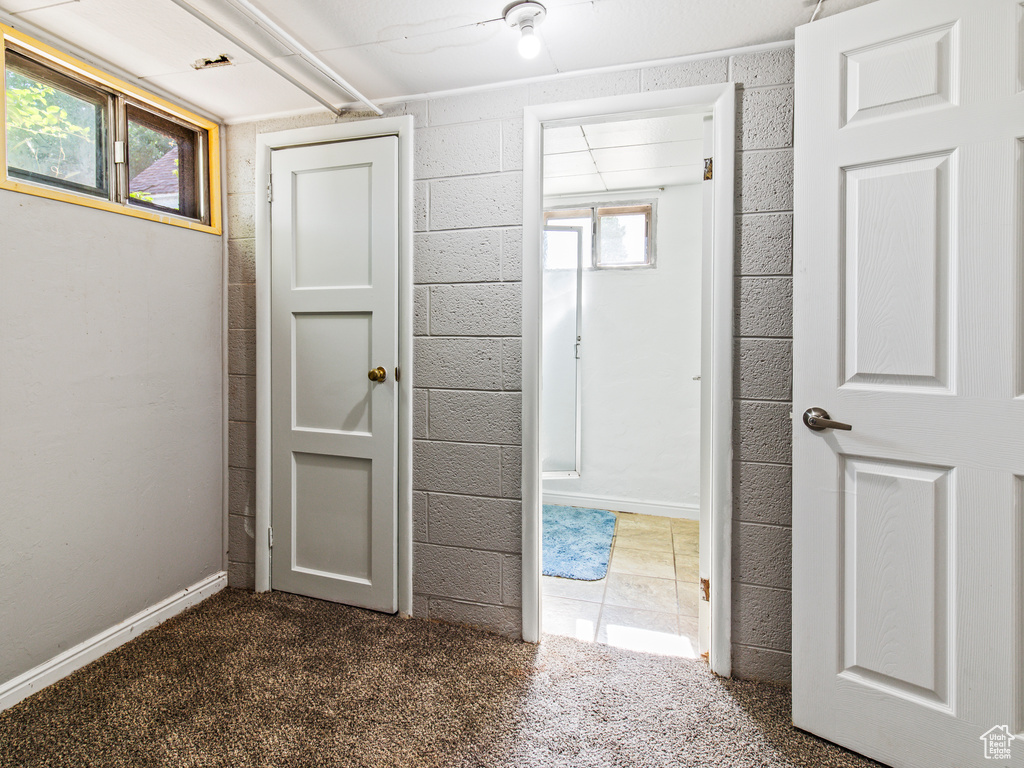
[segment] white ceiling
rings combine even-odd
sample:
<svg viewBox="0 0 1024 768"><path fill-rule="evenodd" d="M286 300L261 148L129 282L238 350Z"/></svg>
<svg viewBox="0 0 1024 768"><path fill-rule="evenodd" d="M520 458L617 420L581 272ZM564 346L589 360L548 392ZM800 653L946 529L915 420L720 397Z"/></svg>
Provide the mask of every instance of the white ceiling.
<svg viewBox="0 0 1024 768"><path fill-rule="evenodd" d="M517 33L500 18L507 0L384 0L370 3L338 0L252 0L257 5L342 74L353 85L371 99L383 99L659 59L790 39L796 26L809 21L815 0L543 0L549 14L538 30L545 47L535 60L525 61L516 52ZM0 0L0 10L62 39L225 120L313 108L317 103L169 0ZM258 31L223 0L189 0L276 62L327 92L339 105L352 99L317 78L300 61ZM196 59L216 56L227 52L236 62L234 66L196 72L191 65ZM874 0L824 0L821 16L832 15Z"/></svg>
<svg viewBox="0 0 1024 768"><path fill-rule="evenodd" d="M703 118L699 115L673 115L629 120L547 128L544 132L544 196L590 193L677 185L700 182L703 175Z"/></svg>

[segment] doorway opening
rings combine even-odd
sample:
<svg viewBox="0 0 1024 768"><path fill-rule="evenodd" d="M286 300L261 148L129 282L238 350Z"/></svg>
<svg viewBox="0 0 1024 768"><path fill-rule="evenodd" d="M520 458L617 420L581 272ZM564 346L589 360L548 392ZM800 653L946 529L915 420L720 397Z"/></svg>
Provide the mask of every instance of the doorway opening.
<svg viewBox="0 0 1024 768"><path fill-rule="evenodd" d="M528 109L525 122L526 164L524 227L524 636L537 642L544 632L691 659L707 653L716 672L729 674L729 524L730 502L732 294L732 85L723 85Z"/></svg>
<svg viewBox="0 0 1024 768"><path fill-rule="evenodd" d="M544 127L544 190L541 421L543 631L638 650L692 658L699 656L699 568L702 207L706 116L698 112Z"/></svg>

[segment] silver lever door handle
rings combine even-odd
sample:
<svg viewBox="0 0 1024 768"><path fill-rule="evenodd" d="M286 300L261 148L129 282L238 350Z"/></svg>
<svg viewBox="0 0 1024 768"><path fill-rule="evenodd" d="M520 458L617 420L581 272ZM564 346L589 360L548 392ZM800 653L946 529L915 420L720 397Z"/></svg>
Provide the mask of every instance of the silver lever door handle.
<svg viewBox="0 0 1024 768"><path fill-rule="evenodd" d="M803 423L810 429L816 431L822 431L826 429L835 429L839 430L852 431L852 426L838 421L833 421L827 411L818 407L813 407L806 410L803 415Z"/></svg>

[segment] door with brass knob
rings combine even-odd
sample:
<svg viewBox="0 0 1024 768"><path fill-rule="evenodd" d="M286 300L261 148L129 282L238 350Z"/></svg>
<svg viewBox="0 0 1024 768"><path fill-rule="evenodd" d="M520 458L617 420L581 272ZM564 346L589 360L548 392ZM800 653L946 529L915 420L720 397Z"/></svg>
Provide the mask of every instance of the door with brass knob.
<svg viewBox="0 0 1024 768"><path fill-rule="evenodd" d="M275 195L271 205L272 422L271 523L274 536L270 561L271 588L391 613L397 610L397 417L399 390L388 379L398 366L398 213L397 138L391 136L274 150L271 159Z"/></svg>

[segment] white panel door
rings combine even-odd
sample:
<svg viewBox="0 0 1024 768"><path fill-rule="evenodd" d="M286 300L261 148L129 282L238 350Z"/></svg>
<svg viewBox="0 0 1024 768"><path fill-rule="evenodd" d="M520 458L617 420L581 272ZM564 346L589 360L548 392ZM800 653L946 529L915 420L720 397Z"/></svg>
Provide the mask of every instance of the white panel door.
<svg viewBox="0 0 1024 768"><path fill-rule="evenodd" d="M397 460L396 379L397 350L397 137L381 137L272 151L271 376L272 383L271 458L272 588L386 612L397 611Z"/></svg>
<svg viewBox="0 0 1024 768"><path fill-rule="evenodd" d="M957 767L987 765L985 749L1002 742L1013 754L1000 764L1024 766L1024 346L1021 192L1024 167L1023 3L1016 0L882 0L797 30L794 404L793 705L796 725L894 766ZM801 417L812 406L853 429L808 429Z"/></svg>

